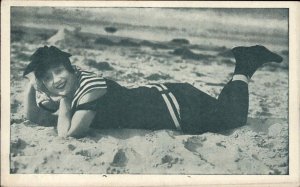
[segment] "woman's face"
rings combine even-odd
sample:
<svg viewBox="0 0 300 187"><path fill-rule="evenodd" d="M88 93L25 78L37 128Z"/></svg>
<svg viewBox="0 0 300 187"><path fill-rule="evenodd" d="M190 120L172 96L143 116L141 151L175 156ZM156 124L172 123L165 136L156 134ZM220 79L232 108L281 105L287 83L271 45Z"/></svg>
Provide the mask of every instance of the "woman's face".
<svg viewBox="0 0 300 187"><path fill-rule="evenodd" d="M46 72L41 79L41 80L50 93L57 96L71 96L74 90L76 79L75 75L67 70L63 65L59 65L59 66L49 68Z"/></svg>

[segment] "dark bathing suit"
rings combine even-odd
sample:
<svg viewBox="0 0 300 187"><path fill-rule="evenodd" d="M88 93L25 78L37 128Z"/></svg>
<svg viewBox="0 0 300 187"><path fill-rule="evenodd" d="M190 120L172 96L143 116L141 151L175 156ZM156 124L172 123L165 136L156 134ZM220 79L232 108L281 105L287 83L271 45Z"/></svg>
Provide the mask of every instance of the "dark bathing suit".
<svg viewBox="0 0 300 187"><path fill-rule="evenodd" d="M213 132L217 132L233 128L244 125L246 122L248 110L248 85L241 81L231 81L226 85L217 99L210 96L187 83L169 83L148 85L129 89L120 85L114 81L105 78L99 77L93 73L76 69L80 85L74 96L72 103L72 115L78 110L92 110L97 112L95 117L91 125L92 128L101 129L131 128L138 129L148 129L152 130L167 129L179 130L185 133L192 134L200 134L208 131ZM106 89L106 94L94 101L78 105L77 103L83 95L93 89Z"/></svg>

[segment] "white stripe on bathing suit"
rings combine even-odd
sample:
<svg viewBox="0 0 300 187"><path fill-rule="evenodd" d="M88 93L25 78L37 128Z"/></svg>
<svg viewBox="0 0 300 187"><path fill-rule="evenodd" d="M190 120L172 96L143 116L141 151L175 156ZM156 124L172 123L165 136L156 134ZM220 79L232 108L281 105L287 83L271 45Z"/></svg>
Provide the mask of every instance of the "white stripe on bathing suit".
<svg viewBox="0 0 300 187"><path fill-rule="evenodd" d="M160 92L161 92L162 97L167 107L171 117L177 130L181 130L181 126L179 120L180 122L180 110L179 105L176 98L175 97L168 89L165 85L161 84L156 84L158 85L148 85L144 86L147 87L151 88L153 87L155 88ZM171 103L174 103L172 104L176 107L173 107ZM177 117L176 115L177 113Z"/></svg>
<svg viewBox="0 0 300 187"><path fill-rule="evenodd" d="M237 75L233 75L232 81L238 81L236 80L242 81L248 84L249 80L250 79L246 76L241 74L235 74Z"/></svg>

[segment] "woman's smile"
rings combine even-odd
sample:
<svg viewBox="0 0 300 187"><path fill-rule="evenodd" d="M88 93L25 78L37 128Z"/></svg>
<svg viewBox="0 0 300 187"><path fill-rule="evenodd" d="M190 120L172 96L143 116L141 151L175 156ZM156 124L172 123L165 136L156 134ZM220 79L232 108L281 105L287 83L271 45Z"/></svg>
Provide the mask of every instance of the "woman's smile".
<svg viewBox="0 0 300 187"><path fill-rule="evenodd" d="M55 95L59 95L64 96L71 94L75 88L74 87L76 79L73 74L66 69L63 65L59 65L61 66L54 67L49 69L46 73L43 81L45 85L49 92Z"/></svg>
<svg viewBox="0 0 300 187"><path fill-rule="evenodd" d="M67 81L61 81L58 83L54 85L56 86L53 86L57 89L64 89L65 86Z"/></svg>

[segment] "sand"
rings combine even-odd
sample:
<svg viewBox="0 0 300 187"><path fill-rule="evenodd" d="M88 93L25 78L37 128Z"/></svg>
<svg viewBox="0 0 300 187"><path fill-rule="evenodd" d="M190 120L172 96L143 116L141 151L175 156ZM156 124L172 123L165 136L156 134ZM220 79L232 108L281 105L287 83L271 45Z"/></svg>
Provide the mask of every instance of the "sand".
<svg viewBox="0 0 300 187"><path fill-rule="evenodd" d="M267 133L257 133L253 131L248 127L244 127L234 131L231 135L224 135L208 133L200 135L181 135L173 131L165 130L154 132L139 130L109 130L94 132L85 138L79 139L69 138L65 139L57 137L55 130L51 127L42 127L30 125L27 122L19 124L14 124L11 126L13 135L11 141L11 173L73 173L120 174L128 173L131 174L287 174L288 170L287 125L278 123L270 126Z"/></svg>
<svg viewBox="0 0 300 187"><path fill-rule="evenodd" d="M23 92L26 86L22 78L22 71L28 62L30 55L39 47L45 44L54 44L74 55L70 59L76 65L84 69L97 72L116 81L125 86L134 87L148 83L177 82L188 82L216 98L224 85L230 80L234 66L234 60L230 51L230 47L215 44L207 45L194 44L183 38L175 38L169 41L157 41L117 36L117 33L104 35L84 32L77 30L61 30L45 28L32 28L19 25L12 28L11 59L11 124L10 169L11 173L55 173L138 174L270 174L277 175L288 174L288 55L287 49L275 51L284 56L284 62L279 65L272 63L260 69L249 83L250 97L249 119L246 126L219 134L209 133L198 135L188 135L169 130L151 131L136 129L91 130L86 137L79 139L58 137L54 127L39 126L25 119L23 115Z"/></svg>

